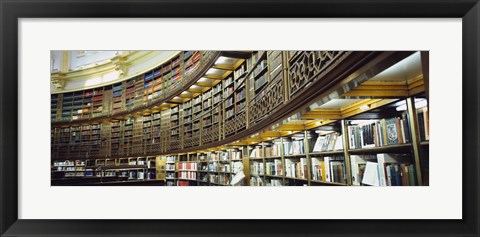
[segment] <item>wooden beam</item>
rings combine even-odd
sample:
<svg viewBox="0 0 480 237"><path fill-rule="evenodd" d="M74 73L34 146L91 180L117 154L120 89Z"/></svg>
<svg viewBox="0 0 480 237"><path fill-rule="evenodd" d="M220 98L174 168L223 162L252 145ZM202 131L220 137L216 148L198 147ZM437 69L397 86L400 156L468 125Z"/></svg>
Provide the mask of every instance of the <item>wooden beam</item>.
<svg viewBox="0 0 480 237"><path fill-rule="evenodd" d="M275 130L280 131L300 131L305 129L305 125L303 124L283 124L275 129Z"/></svg>
<svg viewBox="0 0 480 237"><path fill-rule="evenodd" d="M272 138L276 138L282 136L282 133L275 131L267 131L259 135L259 137L266 138L270 137Z"/></svg>
<svg viewBox="0 0 480 237"><path fill-rule="evenodd" d="M342 115L357 111L360 107L365 106L369 106L370 108L370 105L380 101L382 101L382 99L365 99L351 104L350 104L341 108L340 110L342 114ZM369 110L367 109L368 110L363 110L365 111Z"/></svg>
<svg viewBox="0 0 480 237"><path fill-rule="evenodd" d="M423 76L419 77L417 77L413 79L407 81L408 85L409 95L415 95L420 93L426 91L426 87L425 82L423 78Z"/></svg>
<svg viewBox="0 0 480 237"><path fill-rule="evenodd" d="M212 68L219 69L223 70L232 71L236 68L233 67L235 66L229 65L224 64L226 65L219 64L215 64L217 65L213 65Z"/></svg>
<svg viewBox="0 0 480 237"><path fill-rule="evenodd" d="M189 98L190 99L195 97L195 94L194 93L190 93L186 94L183 93L178 96L184 98Z"/></svg>
<svg viewBox="0 0 480 237"><path fill-rule="evenodd" d="M204 88L193 89L189 88L188 90L187 88L187 92L194 93L195 94L202 93L203 89Z"/></svg>
<svg viewBox="0 0 480 237"><path fill-rule="evenodd" d="M380 97L384 98L399 97L405 97L409 95L407 86L405 82L369 82L367 81L347 92L341 96L360 97Z"/></svg>
<svg viewBox="0 0 480 237"><path fill-rule="evenodd" d="M177 99L173 99L167 102L169 103L178 105L182 103L183 103L184 100L181 100L181 102L175 101L173 100L179 100Z"/></svg>
<svg viewBox="0 0 480 237"><path fill-rule="evenodd" d="M235 70L244 62L246 61L243 59L241 59L237 61L233 66L234 70Z"/></svg>
<svg viewBox="0 0 480 237"><path fill-rule="evenodd" d="M312 111L306 113L301 116L301 119L331 119L335 120L342 119L341 111L338 109L316 109Z"/></svg>
<svg viewBox="0 0 480 237"><path fill-rule="evenodd" d="M397 99L381 99L379 100L370 100L364 101L361 105L360 103L357 107L346 109L347 110L342 110L342 117L345 118L351 117L358 114L363 113L370 110L375 109L379 107L383 106L392 102L396 100ZM370 107L367 109L359 109L364 105L368 105Z"/></svg>
<svg viewBox="0 0 480 237"><path fill-rule="evenodd" d="M213 74L209 74L202 77L213 80L222 80L225 78L221 75Z"/></svg>
<svg viewBox="0 0 480 237"><path fill-rule="evenodd" d="M213 83L203 82L198 82L194 85L201 87L212 87L213 85Z"/></svg>

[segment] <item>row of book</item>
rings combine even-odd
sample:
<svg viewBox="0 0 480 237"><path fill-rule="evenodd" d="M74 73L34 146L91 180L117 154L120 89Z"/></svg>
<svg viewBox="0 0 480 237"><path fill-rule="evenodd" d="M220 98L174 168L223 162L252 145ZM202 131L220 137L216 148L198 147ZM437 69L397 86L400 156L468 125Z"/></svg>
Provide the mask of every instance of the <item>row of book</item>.
<svg viewBox="0 0 480 237"><path fill-rule="evenodd" d="M283 174L283 168L282 161L279 159L275 159L272 161L265 162L265 174L267 175L282 176Z"/></svg>
<svg viewBox="0 0 480 237"><path fill-rule="evenodd" d="M394 118L385 119L377 120L365 120L360 123L361 124L349 126L348 129L350 149L357 149L373 147L378 147L390 145L409 143L410 141L410 137L408 127L407 118L402 118L396 117Z"/></svg>
<svg viewBox="0 0 480 237"><path fill-rule="evenodd" d="M268 157L274 157L281 156L281 142L277 141L274 141L271 146L269 146L265 147L265 156Z"/></svg>
<svg viewBox="0 0 480 237"><path fill-rule="evenodd" d="M285 159L285 171L286 177L296 178L307 179L308 176L307 171L308 173L307 166L307 159L305 158L301 158L297 159Z"/></svg>
<svg viewBox="0 0 480 237"><path fill-rule="evenodd" d="M322 152L338 150L342 150L343 148L343 142L342 135L338 133L334 132L324 135L319 135L314 145L313 152Z"/></svg>
<svg viewBox="0 0 480 237"><path fill-rule="evenodd" d="M264 180L260 177L251 177L250 180L250 186L264 186L263 181Z"/></svg>
<svg viewBox="0 0 480 237"><path fill-rule="evenodd" d="M304 138L298 138L294 137L293 139L292 137L292 141L285 141L283 142L284 148L284 154L287 155L298 155L305 154Z"/></svg>
<svg viewBox="0 0 480 237"><path fill-rule="evenodd" d="M229 185L230 183L230 175L226 175L222 174L216 175L210 174L209 177L210 184L211 183L226 185Z"/></svg>
<svg viewBox="0 0 480 237"><path fill-rule="evenodd" d="M395 154L382 153L374 155L351 155L352 177L353 185L387 186L413 186L417 185L415 164L414 166L411 156L406 154Z"/></svg>
<svg viewBox="0 0 480 237"><path fill-rule="evenodd" d="M195 180L197 176L197 173L192 171L179 171L178 174L178 178L185 179L190 179Z"/></svg>
<svg viewBox="0 0 480 237"><path fill-rule="evenodd" d="M260 162L254 161L250 163L250 173L255 176L265 175L264 174L264 167L263 162Z"/></svg>
<svg viewBox="0 0 480 237"><path fill-rule="evenodd" d="M197 163L193 162L182 162L178 163L178 170L197 170Z"/></svg>
<svg viewBox="0 0 480 237"><path fill-rule="evenodd" d="M346 171L344 163L344 159L343 156L327 156L325 157L316 157L311 159L312 176L312 180L328 182L346 183Z"/></svg>

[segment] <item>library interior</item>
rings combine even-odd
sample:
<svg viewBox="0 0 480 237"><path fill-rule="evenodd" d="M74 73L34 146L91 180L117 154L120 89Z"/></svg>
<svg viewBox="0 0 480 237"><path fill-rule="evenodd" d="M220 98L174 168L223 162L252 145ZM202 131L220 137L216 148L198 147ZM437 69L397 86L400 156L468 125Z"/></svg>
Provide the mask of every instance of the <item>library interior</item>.
<svg viewBox="0 0 480 237"><path fill-rule="evenodd" d="M429 186L429 117L428 113L429 77L429 51L91 51L64 50L50 52L51 153L51 186L118 186L329 186Z"/></svg>

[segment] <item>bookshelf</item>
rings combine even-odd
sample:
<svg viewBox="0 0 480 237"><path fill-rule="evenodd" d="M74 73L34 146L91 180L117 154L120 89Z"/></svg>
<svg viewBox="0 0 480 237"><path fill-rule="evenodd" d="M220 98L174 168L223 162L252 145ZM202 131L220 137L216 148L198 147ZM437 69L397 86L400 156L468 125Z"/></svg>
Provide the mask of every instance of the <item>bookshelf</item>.
<svg viewBox="0 0 480 237"><path fill-rule="evenodd" d="M428 108L422 87L423 78L419 76L401 81L385 81L376 77L370 80L358 82L347 90L332 96L323 97L313 104L295 100L299 95L299 85L291 71L296 69L301 58L316 54L311 52L254 51L237 53L243 55L238 59L216 63L203 74L198 74L211 54L197 51L185 51L160 66L145 73L118 83L82 91L51 95L51 116L53 123L51 132L52 160L101 160L157 156L165 157L165 178L167 185L211 185L224 186L230 184L234 162L243 162L247 177L245 183L252 186L377 185L372 183L361 183L367 164L380 166L379 157L392 157L399 155L406 157L396 162L390 160L384 168L385 173L398 171L401 176L415 174L407 185L428 185L429 143ZM175 167L196 163L196 170L169 171L170 164L166 161L169 156L175 157ZM298 106L300 113L289 117L283 114L283 109ZM321 56L335 62L341 54L348 58L349 54L335 53ZM314 87L317 81L305 74L303 85ZM177 95L170 94L185 85L185 91ZM197 76L195 84L191 85L186 82L193 76ZM107 177L118 176L118 172L112 169ZM149 177L148 169L142 174ZM310 96L311 91L303 91ZM169 95L174 98L166 100Z"/></svg>
<svg viewBox="0 0 480 237"><path fill-rule="evenodd" d="M92 109L92 118L99 117L103 115L104 113L104 99L103 88L96 88L94 89L93 90Z"/></svg>
<svg viewBox="0 0 480 237"><path fill-rule="evenodd" d="M57 94L52 94L51 97L51 120L56 120L57 118L58 109L59 107L58 103L59 99L59 95Z"/></svg>
<svg viewBox="0 0 480 237"><path fill-rule="evenodd" d="M156 112L152 114L151 127L151 136L150 141L147 145L146 152L149 153L153 153L157 152L157 153L161 151L161 147L160 143L161 139L161 114L160 112Z"/></svg>
<svg viewBox="0 0 480 237"><path fill-rule="evenodd" d="M130 110L134 108L135 106L136 88L135 89L137 78L134 78L129 80L125 82L126 92L126 101L125 106L127 110Z"/></svg>
<svg viewBox="0 0 480 237"><path fill-rule="evenodd" d="M183 122L181 126L178 122L179 121L174 121L171 123L172 129L176 129L178 127L183 126L183 132L184 142L183 146L186 147L191 147L191 141L193 126L192 128L193 116L193 111L192 104L193 106L192 100L182 104L183 110Z"/></svg>
<svg viewBox="0 0 480 237"><path fill-rule="evenodd" d="M167 99L184 86L191 83L192 78L202 71L218 57L218 53L210 52L189 51L179 53L174 57L153 69L137 76L127 79L122 82L87 90L57 94L52 94L51 98L52 104L52 108L51 118L53 123L63 124L66 122L76 122L89 121L115 115L127 114L131 112L135 112L154 105L160 101ZM188 58L183 54L189 54Z"/></svg>
<svg viewBox="0 0 480 237"><path fill-rule="evenodd" d="M185 154L179 154L179 160L177 164L177 168L178 186L197 186L197 179L198 169L197 154L195 153L187 153Z"/></svg>
<svg viewBox="0 0 480 237"><path fill-rule="evenodd" d="M54 161L52 164L52 181L60 185L84 184L87 185L92 183L108 185L123 184L152 181L152 184L159 185L163 185L165 180L165 165L161 163L157 163L157 157L130 157L126 158L93 159L79 160Z"/></svg>
<svg viewBox="0 0 480 237"><path fill-rule="evenodd" d="M180 132L180 120L179 109L180 108L176 107L170 110L170 116L170 143L171 150L180 149L181 145Z"/></svg>

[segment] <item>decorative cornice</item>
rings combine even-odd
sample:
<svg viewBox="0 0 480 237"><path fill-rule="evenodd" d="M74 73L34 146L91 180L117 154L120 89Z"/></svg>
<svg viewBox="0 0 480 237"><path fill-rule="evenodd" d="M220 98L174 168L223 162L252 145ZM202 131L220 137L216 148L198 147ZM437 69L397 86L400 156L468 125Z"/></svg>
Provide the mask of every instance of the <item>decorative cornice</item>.
<svg viewBox="0 0 480 237"><path fill-rule="evenodd" d="M51 84L55 86L55 88L60 90L63 89L63 88L65 84L65 73L58 71L51 73Z"/></svg>
<svg viewBox="0 0 480 237"><path fill-rule="evenodd" d="M111 62L114 66L114 70L118 72L119 73L119 77L122 78L127 74L126 57L124 56L119 55L110 59Z"/></svg>

